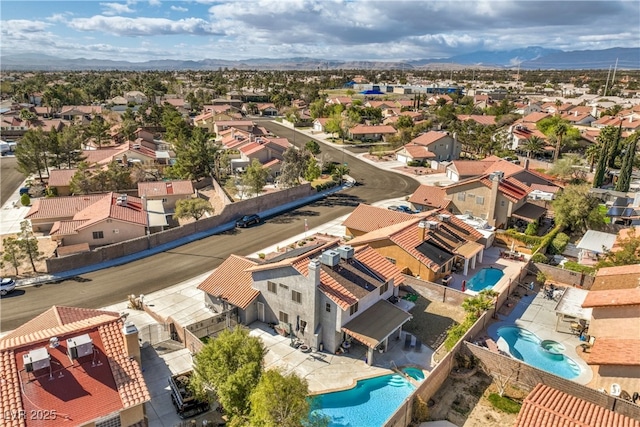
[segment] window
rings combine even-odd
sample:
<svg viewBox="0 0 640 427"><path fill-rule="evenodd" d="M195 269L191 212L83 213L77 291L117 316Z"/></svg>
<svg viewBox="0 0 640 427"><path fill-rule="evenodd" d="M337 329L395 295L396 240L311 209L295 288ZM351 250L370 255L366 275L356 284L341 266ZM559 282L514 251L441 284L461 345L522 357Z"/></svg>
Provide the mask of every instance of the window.
<svg viewBox="0 0 640 427"><path fill-rule="evenodd" d="M505 200L501 201L500 205L503 207L505 206L505 201L503 201Z"/></svg>
<svg viewBox="0 0 640 427"><path fill-rule="evenodd" d="M481 205L485 204L484 203L484 197L482 196L477 196L476 199L476 204Z"/></svg>
<svg viewBox="0 0 640 427"><path fill-rule="evenodd" d="M301 303L301 293L294 290L292 290L292 301L296 302L297 303Z"/></svg>
<svg viewBox="0 0 640 427"><path fill-rule="evenodd" d="M358 311L358 302L355 303L355 304L350 307L350 315L352 315Z"/></svg>
<svg viewBox="0 0 640 427"><path fill-rule="evenodd" d="M458 193L457 197L458 201L465 201L465 192L460 192L462 193Z"/></svg>
<svg viewBox="0 0 640 427"><path fill-rule="evenodd" d="M475 195L472 193L468 193L470 194L465 195L471 199L475 198Z"/></svg>
<svg viewBox="0 0 640 427"><path fill-rule="evenodd" d="M103 231L96 231L94 232L93 233L93 239L102 239L104 238L104 234Z"/></svg>
<svg viewBox="0 0 640 427"><path fill-rule="evenodd" d="M282 323L288 324L289 322L289 320L288 313L287 313L280 311L279 314L279 321Z"/></svg>
<svg viewBox="0 0 640 427"><path fill-rule="evenodd" d="M384 294L388 289L389 287L389 283L387 282L379 288L380 290L380 295Z"/></svg>
<svg viewBox="0 0 640 427"><path fill-rule="evenodd" d="M268 286L268 291L273 293L277 293L277 284L274 282L269 281L267 282Z"/></svg>
<svg viewBox="0 0 640 427"><path fill-rule="evenodd" d="M331 305L330 303L326 303L326 304L325 308L326 312L330 313L331 311Z"/></svg>

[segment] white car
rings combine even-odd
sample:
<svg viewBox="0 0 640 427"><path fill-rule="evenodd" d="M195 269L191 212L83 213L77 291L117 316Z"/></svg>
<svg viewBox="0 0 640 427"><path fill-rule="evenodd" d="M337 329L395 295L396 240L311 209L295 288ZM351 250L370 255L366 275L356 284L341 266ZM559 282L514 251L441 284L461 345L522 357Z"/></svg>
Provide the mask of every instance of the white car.
<svg viewBox="0 0 640 427"><path fill-rule="evenodd" d="M16 286L15 280L14 280L10 278L0 278L0 295L5 295L10 292L14 290Z"/></svg>

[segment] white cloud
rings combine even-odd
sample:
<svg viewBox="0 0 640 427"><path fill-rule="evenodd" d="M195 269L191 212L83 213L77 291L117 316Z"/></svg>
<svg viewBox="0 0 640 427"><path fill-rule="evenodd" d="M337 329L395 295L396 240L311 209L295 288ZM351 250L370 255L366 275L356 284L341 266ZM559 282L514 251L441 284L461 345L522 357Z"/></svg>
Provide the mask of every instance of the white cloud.
<svg viewBox="0 0 640 427"><path fill-rule="evenodd" d="M170 8L171 10L179 12L187 12L188 10L187 8L179 6L171 5Z"/></svg>
<svg viewBox="0 0 640 427"><path fill-rule="evenodd" d="M1 24L0 27L3 34L18 33L39 33L45 31L46 28L50 26L50 24L41 21L21 20L8 20L6 21L0 21Z"/></svg>
<svg viewBox="0 0 640 427"><path fill-rule="evenodd" d="M126 13L133 13L136 11L128 6L130 6L129 2L126 4L118 3L99 3L104 9L103 13L106 15L116 15Z"/></svg>
<svg viewBox="0 0 640 427"><path fill-rule="evenodd" d="M74 29L80 31L96 31L121 36L148 36L176 34L213 35L221 35L213 30L209 22L199 18L189 18L177 20L176 21L163 18L144 18L109 17L98 15L90 18L77 18L70 21L69 26Z"/></svg>
<svg viewBox="0 0 640 427"><path fill-rule="evenodd" d="M149 0L149 5L151 6L158 7L162 4L160 0Z"/></svg>

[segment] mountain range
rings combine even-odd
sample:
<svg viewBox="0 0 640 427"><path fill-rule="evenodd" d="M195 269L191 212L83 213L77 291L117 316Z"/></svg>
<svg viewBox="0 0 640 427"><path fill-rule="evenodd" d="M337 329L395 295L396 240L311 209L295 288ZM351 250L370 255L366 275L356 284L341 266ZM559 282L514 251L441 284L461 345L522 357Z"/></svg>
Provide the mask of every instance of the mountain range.
<svg viewBox="0 0 640 427"><path fill-rule="evenodd" d="M132 71L155 70L216 70L220 68L270 70L322 70L345 69L400 69L407 70L479 68L542 69L568 70L573 69L607 69L614 66L617 60L619 69L640 69L640 48L615 48L600 50L564 51L535 46L520 49L497 51L481 51L453 56L448 58L421 59L408 61L366 61L348 60L342 61L317 59L304 57L275 59L259 58L244 60L205 59L197 61L191 60L155 60L143 62L78 58L74 59L65 59L43 54L25 53L0 56L0 69L4 71L36 71L125 70Z"/></svg>

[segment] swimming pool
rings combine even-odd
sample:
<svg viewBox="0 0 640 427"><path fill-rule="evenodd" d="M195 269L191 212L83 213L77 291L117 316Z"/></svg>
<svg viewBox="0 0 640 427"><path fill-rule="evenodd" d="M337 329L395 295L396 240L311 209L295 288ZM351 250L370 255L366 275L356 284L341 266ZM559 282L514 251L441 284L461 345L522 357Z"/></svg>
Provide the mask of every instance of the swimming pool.
<svg viewBox="0 0 640 427"><path fill-rule="evenodd" d="M474 291L479 292L485 289L493 287L505 274L500 270L495 268L484 268L479 271L468 281L465 288Z"/></svg>
<svg viewBox="0 0 640 427"><path fill-rule="evenodd" d="M549 340L541 341L540 338L530 331L514 326L506 326L498 329L497 334L507 342L511 355L523 361L528 364L556 375L569 379L575 378L581 373L582 369L570 358L563 355L564 347L562 344Z"/></svg>
<svg viewBox="0 0 640 427"><path fill-rule="evenodd" d="M312 406L317 409L312 410L312 415L323 415L329 417L329 427L381 426L399 408L402 402L416 389L411 383L399 374L391 374L358 381L356 386L352 389L336 392L317 395L312 400Z"/></svg>
<svg viewBox="0 0 640 427"><path fill-rule="evenodd" d="M421 381L425 379L425 375L422 369L417 368L413 367L405 367L401 369L406 375L417 381Z"/></svg>

